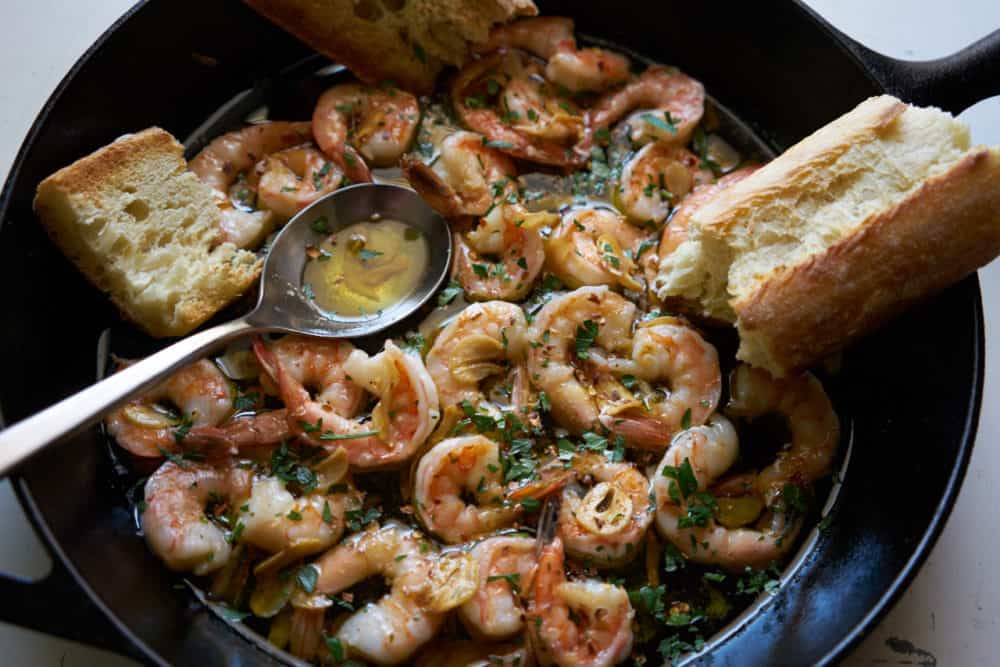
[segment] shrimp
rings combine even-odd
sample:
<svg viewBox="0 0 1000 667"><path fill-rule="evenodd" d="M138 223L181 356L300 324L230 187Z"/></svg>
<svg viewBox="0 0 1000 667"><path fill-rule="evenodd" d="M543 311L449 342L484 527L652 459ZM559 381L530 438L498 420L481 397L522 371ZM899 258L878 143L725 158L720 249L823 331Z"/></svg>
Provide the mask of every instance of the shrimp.
<svg viewBox="0 0 1000 667"><path fill-rule="evenodd" d="M548 396L553 417L562 426L578 434L599 427L600 408L592 390L589 374L582 371L576 361L583 362L590 358L596 351L582 345L577 332L597 331L591 339L594 344L613 354L627 354L630 349L632 323L635 319L636 307L632 302L611 291L605 286L595 287L583 287L551 300L539 311L529 332L528 339L542 344L530 347L527 353L527 367L531 381Z"/></svg>
<svg viewBox="0 0 1000 667"><path fill-rule="evenodd" d="M141 516L144 534L151 550L173 571L191 571L200 576L217 570L225 565L231 554L231 546L226 533L220 526L207 519L205 512L209 502L224 499L231 507L239 506L250 493L251 472L228 461L212 464L190 462L176 463L169 461L161 465L146 483L144 494L146 507Z"/></svg>
<svg viewBox="0 0 1000 667"><path fill-rule="evenodd" d="M635 145L658 141L674 145L684 145L689 141L704 112L704 89L701 83L689 77L675 68L652 66L619 90L608 93L598 101L588 113L588 128L592 132L607 128L633 109L646 109L629 117L630 137Z"/></svg>
<svg viewBox="0 0 1000 667"><path fill-rule="evenodd" d="M478 565L478 585L474 596L458 608L458 615L465 627L474 637L491 640L501 640L515 636L524 629L524 611L520 602L520 593L531 591L531 585L536 565L536 539L512 535L491 537L477 543L469 552Z"/></svg>
<svg viewBox="0 0 1000 667"><path fill-rule="evenodd" d="M287 409L267 411L235 418L218 426L194 426L183 440L185 446L200 450L227 451L232 454L246 448L274 445L295 436L289 425Z"/></svg>
<svg viewBox="0 0 1000 667"><path fill-rule="evenodd" d="M676 435L653 476L653 486L657 507L656 521L659 532L689 559L698 563L718 565L734 572L742 571L747 566L759 568L781 559L790 549L801 526L801 521L789 522L784 512L775 512L760 521L766 524L761 529L746 527L727 528L716 521L708 504L699 495L732 466L739 454L737 434L731 423L720 415L714 415L706 425L693 427ZM697 490L683 498L676 472L686 461L697 480Z"/></svg>
<svg viewBox="0 0 1000 667"><path fill-rule="evenodd" d="M545 259L545 250L541 236L535 227L539 222L553 217L547 213L526 213L519 205L498 205L470 231L454 233L455 252L453 274L464 289L466 296L472 300L486 300L497 299L516 301L528 294L542 269Z"/></svg>
<svg viewBox="0 0 1000 667"><path fill-rule="evenodd" d="M390 587L389 593L376 602L367 604L349 617L335 634L348 651L378 664L398 664L406 661L422 646L435 636L445 615L428 609L421 599L430 578L434 547L420 532L391 521L384 526L353 534L318 559L313 566L319 570L315 590L319 594L331 595L343 591L360 582L377 575L385 577Z"/></svg>
<svg viewBox="0 0 1000 667"><path fill-rule="evenodd" d="M642 291L643 285L635 276L637 269L630 252L640 243L644 236L642 232L628 223L615 210L604 208L569 209L563 216L560 223L552 232L546 243L546 268L566 285L573 288L589 285L619 286L634 291Z"/></svg>
<svg viewBox="0 0 1000 667"><path fill-rule="evenodd" d="M365 391L349 378L344 366L349 356L356 348L347 340L334 340L315 338L292 334L270 344L269 349L288 374L290 378L307 389L315 402L321 403L343 417L353 417L361 408L365 398ZM265 390L276 395L280 390L266 373L261 379Z"/></svg>
<svg viewBox="0 0 1000 667"><path fill-rule="evenodd" d="M510 525L520 514L521 506L504 503L503 472L498 443L480 435L447 438L435 445L421 457L416 469L414 488L414 503L418 517L427 529L448 543L457 544Z"/></svg>
<svg viewBox="0 0 1000 667"><path fill-rule="evenodd" d="M466 640L455 640L444 642L438 642L421 653L414 664L418 667L532 667L534 663L531 651L523 642L493 643L482 643Z"/></svg>
<svg viewBox="0 0 1000 667"><path fill-rule="evenodd" d="M650 391L642 402L627 402L601 415L601 423L614 433L622 435L631 446L662 451L669 443L672 435L687 425L702 425L716 408L721 394L721 373L716 349L695 330L678 318L662 317L641 323L634 336L631 352L631 371L641 385L648 382Z"/></svg>
<svg viewBox="0 0 1000 667"><path fill-rule="evenodd" d="M241 248L254 248L277 226L278 218L270 211L253 209L254 196L246 180L254 166L267 155L289 148L309 143L312 138L312 125L307 122L267 122L253 125L219 136L210 143L190 162L189 167L216 195L220 209L220 242L230 242Z"/></svg>
<svg viewBox="0 0 1000 667"><path fill-rule="evenodd" d="M486 399L480 385L485 378L503 373L506 365L517 366L522 365L527 344L527 325L523 310L517 305L502 301L489 301L469 305L438 334L426 358L426 368L436 387L442 409L467 402L477 406Z"/></svg>
<svg viewBox="0 0 1000 667"><path fill-rule="evenodd" d="M343 172L312 146L300 146L275 152L265 157L254 169L257 182L258 201L261 206L286 219L290 218L307 206L327 194L336 190L344 181Z"/></svg>
<svg viewBox="0 0 1000 667"><path fill-rule="evenodd" d="M449 135L441 142L438 157L433 163L426 163L414 154L405 155L401 162L403 172L411 186L436 210L444 216L450 218L469 215L476 216L485 215L496 200L509 194L514 186L515 167L511 159L498 150L487 145L484 137L473 132L459 131Z"/></svg>
<svg viewBox="0 0 1000 667"><path fill-rule="evenodd" d="M249 498L241 507L240 522L243 526L240 540L270 553L276 553L288 548L296 547L298 556L304 556L327 549L338 541L345 531L345 512L361 505L361 497L353 490L328 496L325 489L296 498L287 490L283 481L273 476L257 476L253 481Z"/></svg>
<svg viewBox="0 0 1000 667"><path fill-rule="evenodd" d="M653 223L657 225L666 220L671 211L698 185L712 183L715 177L711 170L701 168L698 156L683 148L657 142L645 145L625 164L617 193L617 203L630 219L638 223Z"/></svg>
<svg viewBox="0 0 1000 667"><path fill-rule="evenodd" d="M120 446L136 456L154 458L163 456L165 452L175 452L185 441L190 427L215 426L223 422L234 410L234 390L228 379L212 362L203 359L181 369L156 388L106 416L105 423L108 432ZM172 414L171 407L177 409L181 415Z"/></svg>
<svg viewBox="0 0 1000 667"><path fill-rule="evenodd" d="M756 488L768 504L773 504L786 484L806 485L828 474L838 446L840 435L839 420L820 382L810 373L779 379L773 378L765 371L741 364L730 375L730 401L726 409L730 415L751 419L769 413L776 413L786 418L791 435L791 445L779 453L775 461L757 475Z"/></svg>
<svg viewBox="0 0 1000 667"><path fill-rule="evenodd" d="M611 666L623 661L630 653L633 639L632 626L634 612L625 588L595 580L567 581L564 570L564 553L561 539L557 537L542 549L532 586L533 596L529 606L529 625L535 638L535 650L541 662L557 664L561 667L590 667Z"/></svg>
<svg viewBox="0 0 1000 667"><path fill-rule="evenodd" d="M598 453L587 453L575 455L572 465L579 477L592 483L589 489L582 489L579 484L568 484L563 491L557 527L567 554L594 567L615 567L628 562L640 551L639 547L653 518L655 509L650 499L650 482L633 464L622 462L610 462Z"/></svg>
<svg viewBox="0 0 1000 667"><path fill-rule="evenodd" d="M419 359L404 353L390 341L386 341L384 351L371 358L360 350L352 351L343 365L351 381L379 397L370 419L363 422L354 421L337 412L333 406L312 399L304 386L285 370L285 365L258 339L254 340L254 350L262 366L278 384L281 396L287 407L290 425L300 438L319 446L330 446L332 442L346 451L349 463L356 468L368 470L403 465L430 435L439 417L437 392L433 382Z"/></svg>
<svg viewBox="0 0 1000 667"><path fill-rule="evenodd" d="M393 166L410 146L419 123L420 111L418 100L407 92L383 86L376 88L356 83L345 83L330 88L321 95L314 110L312 122L316 142L327 156L339 164L352 181L370 181L366 164L377 167ZM359 159L354 149L361 153L365 162Z"/></svg>
<svg viewBox="0 0 1000 667"><path fill-rule="evenodd" d="M548 61L544 74L549 80L574 92L587 91L600 91L626 81L630 74L630 62L625 56L604 49L594 48L578 49L574 35L573 19L561 17L535 17L500 26L491 31L488 41L477 49L481 54L504 48L520 48Z"/></svg>
<svg viewBox="0 0 1000 667"><path fill-rule="evenodd" d="M451 93L453 106L465 126L485 136L500 150L515 157L543 164L569 168L583 166L590 156L584 117L571 99L559 95L540 75L540 67L525 54L501 51L471 62L463 68L454 82ZM503 107L503 116L497 111L496 106Z"/></svg>

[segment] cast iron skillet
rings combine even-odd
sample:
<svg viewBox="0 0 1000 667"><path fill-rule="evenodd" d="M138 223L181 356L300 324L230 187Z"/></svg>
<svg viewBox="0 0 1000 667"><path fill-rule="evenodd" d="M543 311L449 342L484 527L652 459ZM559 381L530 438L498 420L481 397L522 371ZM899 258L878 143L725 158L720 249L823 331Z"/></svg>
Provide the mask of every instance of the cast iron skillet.
<svg viewBox="0 0 1000 667"><path fill-rule="evenodd" d="M974 275L860 344L845 357L839 408L853 424L854 448L849 473L836 504L833 523L774 598L697 663L720 665L829 663L844 655L887 610L923 562L951 509L969 459L977 425L983 378L983 321L978 283ZM23 145L0 200L0 274L7 304L0 340L5 362L0 384L0 404L8 421L18 420L94 381L94 345L103 328L120 321L108 301L89 285L46 239L30 208L35 187L44 176L124 133L157 124L183 138L231 96L308 55L307 49L235 0L146 0L113 25L70 71L43 109ZM574 2L538 2L545 14L575 16L579 30L628 46L642 54L685 69L780 150L874 94L887 90L908 100L957 112L1000 90L1000 31L951 57L921 64L889 60L848 39L798 3L716 3ZM135 535L132 516L114 485L104 445L95 431L52 449L26 465L13 480L19 497L54 554L55 571L37 585L0 578L0 619L121 651L151 663L214 665L276 664L276 658L240 636L183 590ZM76 582L90 597L63 595Z"/></svg>

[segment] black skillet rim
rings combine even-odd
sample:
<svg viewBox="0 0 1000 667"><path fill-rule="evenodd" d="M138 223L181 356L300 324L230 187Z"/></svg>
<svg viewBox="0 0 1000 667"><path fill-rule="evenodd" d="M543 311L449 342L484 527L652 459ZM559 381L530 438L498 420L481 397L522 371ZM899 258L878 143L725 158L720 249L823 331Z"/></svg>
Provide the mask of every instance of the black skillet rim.
<svg viewBox="0 0 1000 667"><path fill-rule="evenodd" d="M967 413L954 466L926 530L910 556L883 595L846 635L819 660L818 664L830 664L843 657L862 640L888 612L910 584L936 543L953 508L967 470L976 436L981 408L985 370L985 333L981 293L978 276L971 276L964 281L974 290L973 313L977 334L973 350L975 379L969 399L971 408ZM29 129L13 162L0 196L0 228L6 218L14 184L27 155L32 149L42 126L66 88L90 59L120 27L151 1L140 0L109 26L75 62L47 99ZM74 581L117 629L150 660L164 664L157 653L115 616L80 574L54 537L35 502L26 481L17 474L10 477L16 493L32 524L50 552L71 575ZM837 32L811 9L798 0L793 3L838 46L878 89L882 87L873 74L853 51L845 46Z"/></svg>

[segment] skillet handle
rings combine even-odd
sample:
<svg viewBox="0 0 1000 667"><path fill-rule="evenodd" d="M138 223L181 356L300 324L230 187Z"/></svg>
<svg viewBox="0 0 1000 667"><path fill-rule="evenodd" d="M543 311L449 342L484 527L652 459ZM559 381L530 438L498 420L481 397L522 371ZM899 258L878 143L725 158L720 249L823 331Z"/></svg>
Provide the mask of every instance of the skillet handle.
<svg viewBox="0 0 1000 667"><path fill-rule="evenodd" d="M138 655L129 643L77 584L69 572L58 558L52 557L52 569L46 577L36 582L29 581L0 572L0 621L139 659Z"/></svg>
<svg viewBox="0 0 1000 667"><path fill-rule="evenodd" d="M835 28L812 10L806 7L806 11L838 41L844 49L855 56L876 81L889 93L918 106L935 106L956 114L989 97L1000 94L1000 29L994 32L955 53L938 59L923 61L909 61L892 58L872 50Z"/></svg>

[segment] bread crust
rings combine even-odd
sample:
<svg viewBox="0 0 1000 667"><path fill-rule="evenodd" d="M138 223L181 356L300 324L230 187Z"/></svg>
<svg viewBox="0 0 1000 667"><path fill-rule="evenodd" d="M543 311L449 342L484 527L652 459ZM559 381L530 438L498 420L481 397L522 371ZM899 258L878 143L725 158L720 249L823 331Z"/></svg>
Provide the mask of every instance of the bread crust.
<svg viewBox="0 0 1000 667"><path fill-rule="evenodd" d="M154 337L185 335L253 285L260 273L262 262L250 253L231 247L212 250L218 227L217 205L208 188L186 169L182 145L167 131L155 127L122 137L50 175L39 184L34 203L35 212L49 237L95 287L105 292L123 315ZM90 229L112 224L127 196L138 191L154 192L178 211L186 212L204 232L197 238L189 238L185 250L201 260L200 283L183 292L163 290L176 300L169 303L135 298L134 285L125 284L126 275L132 268L115 247L104 248L95 243L101 234ZM166 239L173 239L177 230L161 223L174 218L160 219L158 210L148 209L147 222L134 224ZM155 202L143 202L155 208Z"/></svg>
<svg viewBox="0 0 1000 667"><path fill-rule="evenodd" d="M531 0L491 0L459 1L411 0L390 2L386 0L243 0L252 8L327 57L346 66L361 80L373 84L388 80L404 89L418 93L431 93L436 77L446 64L461 65L468 54L468 44L486 41L490 27L518 16L537 15L537 9Z"/></svg>
<svg viewBox="0 0 1000 667"><path fill-rule="evenodd" d="M778 270L750 294L732 300L741 341L737 357L779 375L808 367L871 332L913 304L934 295L1000 255L1000 148L975 148L944 173L930 179L902 202L865 220L854 233L798 265Z"/></svg>

